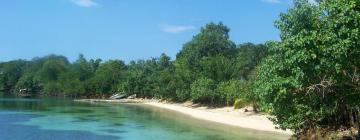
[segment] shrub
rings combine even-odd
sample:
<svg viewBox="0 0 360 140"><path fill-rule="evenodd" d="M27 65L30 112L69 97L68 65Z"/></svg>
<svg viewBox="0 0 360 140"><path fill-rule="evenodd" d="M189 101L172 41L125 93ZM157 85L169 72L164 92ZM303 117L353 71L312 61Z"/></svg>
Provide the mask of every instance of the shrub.
<svg viewBox="0 0 360 140"><path fill-rule="evenodd" d="M217 91L219 94L221 99L219 99L221 102L229 106L229 105L233 105L235 101L235 99L241 98L241 89L244 84L244 82L239 80L229 80L231 81L222 82L218 85L217 90Z"/></svg>
<svg viewBox="0 0 360 140"><path fill-rule="evenodd" d="M239 109L244 108L247 104L248 106L248 102L245 101L247 100L242 99L237 99L236 101L235 99L234 108L235 109Z"/></svg>
<svg viewBox="0 0 360 140"><path fill-rule="evenodd" d="M215 84L214 80L206 78L201 78L192 83L191 88L191 98L194 102L207 103L214 103L214 100L216 97L217 96L215 90Z"/></svg>

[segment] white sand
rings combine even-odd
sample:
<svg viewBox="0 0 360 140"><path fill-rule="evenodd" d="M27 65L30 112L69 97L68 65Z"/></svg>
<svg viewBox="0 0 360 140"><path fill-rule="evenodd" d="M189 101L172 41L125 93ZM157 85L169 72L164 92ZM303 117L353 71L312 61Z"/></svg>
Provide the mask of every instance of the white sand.
<svg viewBox="0 0 360 140"><path fill-rule="evenodd" d="M275 125L264 115L260 114L249 113L245 113L244 110L235 110L230 107L219 108L211 109L204 107L192 107L188 105L184 104L164 103L154 101L150 102L144 102L144 104L175 111L191 116L195 118L205 120L238 127L258 130L286 134L290 135L293 133L290 131L286 131L275 129Z"/></svg>
<svg viewBox="0 0 360 140"><path fill-rule="evenodd" d="M181 104L175 103L170 103L160 102L156 100L140 99L125 99L115 100L93 99L83 99L81 100L76 100L74 101L93 102L101 102L124 103L141 103L143 104L161 108L179 112L192 117L199 119L210 121L232 126L251 129L262 131L272 132L289 135L294 134L290 131L286 131L275 129L275 125L268 119L266 115L254 113L255 112L245 112L244 109L235 110L231 107L215 108L209 108L202 106L198 107L190 102Z"/></svg>

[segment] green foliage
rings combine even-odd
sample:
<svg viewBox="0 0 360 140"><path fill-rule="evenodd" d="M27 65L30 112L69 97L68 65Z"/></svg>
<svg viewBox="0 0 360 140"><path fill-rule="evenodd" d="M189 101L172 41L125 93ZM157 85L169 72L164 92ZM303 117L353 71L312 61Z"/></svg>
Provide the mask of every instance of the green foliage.
<svg viewBox="0 0 360 140"><path fill-rule="evenodd" d="M237 99L236 101L235 99L234 105L234 109L240 109L246 107L247 104L248 106L248 102L246 100L242 99Z"/></svg>
<svg viewBox="0 0 360 140"><path fill-rule="evenodd" d="M242 44L238 45L237 49L237 53L236 58L234 61L234 69L237 71L234 71L233 76L237 76L242 78L241 79L249 80L250 77L248 77L255 68L257 66L258 66L264 57L267 56L268 51L266 46L261 44L257 45L250 43L244 43L246 44Z"/></svg>
<svg viewBox="0 0 360 140"><path fill-rule="evenodd" d="M115 60L110 60L100 65L98 69L96 70L95 75L91 80L91 83L93 87L93 91L96 91L97 93L104 94L111 94L115 92L116 92L116 85L121 81L125 79L125 71L126 67L123 61Z"/></svg>
<svg viewBox="0 0 360 140"><path fill-rule="evenodd" d="M198 74L202 77L207 77L216 81L225 81L231 79L233 74L238 70L234 69L234 61L233 59L222 56L214 56L212 57L204 57L200 62L201 68L201 72Z"/></svg>
<svg viewBox="0 0 360 140"><path fill-rule="evenodd" d="M227 106L233 105L236 99L238 99L242 98L244 93L241 93L242 88L243 88L245 83L244 81L236 80L231 80L229 81L222 82L218 85L217 90L217 91L221 97L222 100L221 101L226 103Z"/></svg>
<svg viewBox="0 0 360 140"><path fill-rule="evenodd" d="M87 82L85 81L81 81L79 77L80 77L80 75L76 75L78 74L74 71L69 71L61 75L58 81L61 85L62 90L62 94L64 94L71 97L81 96L85 94L86 90L85 85Z"/></svg>
<svg viewBox="0 0 360 140"><path fill-rule="evenodd" d="M226 58L220 58L223 56L231 57L235 49L235 44L229 38L229 28L221 23L217 24L211 22L201 29L200 33L193 37L193 39L184 45L183 49L177 54L176 63L177 69L179 69L179 76L184 79L190 82L186 83L190 84L200 77L204 77L211 75L213 79L221 79L221 77L218 78L217 75L213 75L214 73L210 71L207 71L211 65L217 65L219 68L222 61ZM219 60L212 57L218 57L223 60ZM219 75L222 76L227 76L225 75Z"/></svg>
<svg viewBox="0 0 360 140"><path fill-rule="evenodd" d="M1 64L0 75L0 91L9 92L14 92L17 81L20 79L21 75L25 68L27 64L27 62L22 60L14 60L16 61L12 61L4 63Z"/></svg>
<svg viewBox="0 0 360 140"><path fill-rule="evenodd" d="M93 61L88 62L85 58L84 55L80 54L78 59L76 61L72 66L72 71L74 72L74 76L78 77L79 80L82 81L88 80L90 78L94 75L94 73L100 64L99 65L100 61L101 60L97 60L97 62L91 62ZM95 64L96 63L98 64Z"/></svg>
<svg viewBox="0 0 360 140"><path fill-rule="evenodd" d="M259 100L254 92L255 86L254 88L253 82L254 84L254 80L252 76L247 76L251 78L250 79L245 81L246 80L233 80L222 82L218 85L217 90L218 93L221 97L219 101L221 101L223 104L226 103L226 105L230 106L234 104L235 100L239 100L244 101L244 105L246 102L246 105L253 105L253 106L256 112L257 108L258 104L257 104Z"/></svg>
<svg viewBox="0 0 360 140"><path fill-rule="evenodd" d="M129 95L136 94L140 97L169 99L177 101L191 100L201 103L224 105L233 105L236 109L252 103L255 110L260 106L262 110L273 116L272 120L283 129L291 129L298 133L317 128L338 128L355 126L353 115L355 109L359 107L360 93L360 4L360 0L317 0L317 4L311 3L306 0L294 0L294 7L281 14L276 26L280 31L281 42L270 41L265 44L257 44L248 43L237 45L231 41L229 35L230 29L221 23L210 23L204 26L199 33L184 45L173 62L169 56L163 54L158 58L134 61L127 64L119 60L111 60L101 63L101 59L93 60L87 60L81 54L76 62L70 64L64 56L51 55L29 61L18 60L0 63L0 92L10 92L25 88L32 93L43 93L52 95L87 96L95 94L108 95L118 92L124 92Z"/></svg>
<svg viewBox="0 0 360 140"><path fill-rule="evenodd" d="M210 23L201 29L200 33L193 37L193 39L189 42L184 45L183 50L180 51L177 55L177 59L181 59L184 61L185 65L189 67L193 66L197 66L197 63L201 61L198 61L204 57L208 57L220 55L227 55L231 54L235 47L235 43L232 42L229 38L229 33L230 29L221 23L217 24L213 23Z"/></svg>
<svg viewBox="0 0 360 140"><path fill-rule="evenodd" d="M216 86L215 81L211 79L205 78L201 78L195 81L195 82L191 84L191 97L194 102L207 103L215 103L215 99L219 97L218 96L215 90Z"/></svg>
<svg viewBox="0 0 360 140"><path fill-rule="evenodd" d="M360 1L356 0L324 0L317 4L311 4L304 0L296 0L294 7L286 13L281 14L281 19L275 23L281 32L281 42L273 42L269 43L271 56L268 57L260 68L259 74L259 78L257 83L258 95L261 99L263 109L275 116L274 122L284 129L286 128L294 130L297 132L319 127L333 127L338 128L342 126L348 127L352 125L350 117L352 107L356 107L360 100L359 85L360 47L359 37L360 33L359 27L360 23Z"/></svg>
<svg viewBox="0 0 360 140"><path fill-rule="evenodd" d="M7 91L25 88L31 90L32 93L51 95L61 95L78 98L81 97L106 97L116 93L123 93L129 95L135 94L139 97L164 99L178 101L192 100L202 103L224 105L232 105L235 99L242 98L246 98L248 81L250 72L255 68L266 53L266 47L249 43L236 46L230 39L229 34L230 29L221 23L210 23L201 28L200 32L184 45L183 49L177 54L176 60L172 61L170 57L165 54L161 54L158 58L153 58L146 60L131 61L128 65L119 60L111 60L103 62L99 59L93 60L88 60L81 53L75 62L71 63L64 56L52 55L35 58L30 61L24 61L0 63L1 72L0 79L0 89ZM12 72L18 70L17 74Z"/></svg>
<svg viewBox="0 0 360 140"><path fill-rule="evenodd" d="M193 89L192 85L199 79L204 78L212 79L216 88L218 83L226 82L232 79L242 80L246 81L251 71L259 64L261 60L267 53L266 47L262 45L256 45L249 43L240 45L237 47L229 38L229 28L220 23L218 24L210 23L201 29L200 33L194 36L192 40L185 44L183 48L177 55L176 61L174 62L175 70L175 75L176 97L180 100L189 100L187 99L198 100L199 96L194 96L191 90ZM224 91L214 93L214 96L206 97L211 99L200 99L203 100L213 100L217 97L216 102L219 104L230 104L232 105L235 99L229 99L235 97L235 86L232 86L233 90L228 89ZM225 88L225 85L221 85ZM216 96L215 94L221 94ZM210 88L211 90L215 90ZM233 93L226 93L231 92Z"/></svg>
<svg viewBox="0 0 360 140"><path fill-rule="evenodd" d="M69 63L67 59L62 57L58 57L60 58L55 58L46 60L42 66L41 71L40 69L40 74L41 78L45 83L49 81L54 81L58 80L58 79L62 73L66 72L68 69L68 67Z"/></svg>
<svg viewBox="0 0 360 140"><path fill-rule="evenodd" d="M64 89L61 83L59 83L60 77L64 74L69 70L69 66L70 64L66 58L62 56L51 55L44 58L42 63L41 65L41 69L38 70L37 75L38 75L41 82L43 87L42 93L51 95L63 93Z"/></svg>
<svg viewBox="0 0 360 140"><path fill-rule="evenodd" d="M18 81L15 87L16 91L17 92L21 90L19 89L27 89L27 92L30 94L36 94L40 92L41 88L40 84L40 80L36 78L33 74L27 73L23 75L22 75L20 79Z"/></svg>
<svg viewBox="0 0 360 140"><path fill-rule="evenodd" d="M181 89L177 88L176 91L176 99L179 101L185 101L191 99L191 90L187 89L188 88Z"/></svg>
<svg viewBox="0 0 360 140"><path fill-rule="evenodd" d="M58 95L62 93L64 89L62 87L61 83L55 82L49 82L45 84L43 88L43 93L50 95Z"/></svg>

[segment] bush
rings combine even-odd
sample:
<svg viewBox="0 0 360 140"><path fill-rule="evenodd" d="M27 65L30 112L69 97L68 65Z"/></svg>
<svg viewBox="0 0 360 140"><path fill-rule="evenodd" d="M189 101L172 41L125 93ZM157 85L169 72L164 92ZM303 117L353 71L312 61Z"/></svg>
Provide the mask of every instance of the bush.
<svg viewBox="0 0 360 140"><path fill-rule="evenodd" d="M235 99L234 108L235 109L239 109L243 108L247 105L249 104L245 101L247 100L241 99L237 99L236 101Z"/></svg>
<svg viewBox="0 0 360 140"><path fill-rule="evenodd" d="M219 94L221 99L218 99L224 104L228 105L233 105L235 101L235 99L241 98L242 96L241 90L244 84L244 81L236 80L229 80L231 81L222 82L218 85L217 90L218 94Z"/></svg>
<svg viewBox="0 0 360 140"><path fill-rule="evenodd" d="M197 80L191 85L191 98L194 102L207 103L214 103L214 100L216 97L217 96L215 90L215 84L214 80L206 78L201 78Z"/></svg>
<svg viewBox="0 0 360 140"><path fill-rule="evenodd" d="M39 92L40 92L41 88L39 84L39 81L35 78L34 77L32 74L24 74L19 80L16 85L15 88L17 93L20 89L27 89L27 90L29 94L35 94Z"/></svg>
<svg viewBox="0 0 360 140"><path fill-rule="evenodd" d="M358 106L360 101L360 80L353 79L359 79L360 57L360 43L359 38L360 30L360 0L325 0L319 1L319 4L311 4L306 0L296 0L294 8L292 8L286 13L282 14L276 25L280 30L282 42L273 42L270 48L270 56L261 64L259 72L259 77L256 83L257 92L261 100L263 110L269 110L270 115L274 116L273 120L281 129L291 129L298 134L309 130L321 128L336 128L334 129L357 127L354 121L359 119L354 115L354 110L358 110Z"/></svg>
<svg viewBox="0 0 360 140"><path fill-rule="evenodd" d="M176 97L178 101L185 101L189 99L191 95L190 96L190 91L189 90L181 89L176 89Z"/></svg>
<svg viewBox="0 0 360 140"><path fill-rule="evenodd" d="M46 94L55 95L57 95L63 92L61 84L54 82L48 82L50 83L46 83L44 86L43 92Z"/></svg>

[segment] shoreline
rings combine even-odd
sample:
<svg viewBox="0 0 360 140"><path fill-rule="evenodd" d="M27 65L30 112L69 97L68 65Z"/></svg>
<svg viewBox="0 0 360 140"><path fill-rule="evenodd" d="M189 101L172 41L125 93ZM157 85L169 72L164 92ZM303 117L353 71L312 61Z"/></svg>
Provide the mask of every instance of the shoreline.
<svg viewBox="0 0 360 140"><path fill-rule="evenodd" d="M203 106L195 106L190 103L172 103L160 102L156 100L138 99L123 99L117 100L95 99L83 99L79 100L74 100L80 102L97 102L120 103L127 103L142 104L178 112L189 116L198 119L222 124L232 126L243 128L275 133L287 135L291 135L294 133L288 130L286 131L278 129L275 129L275 125L268 119L266 115L260 113L246 112L242 109L234 110L233 107L210 108Z"/></svg>

